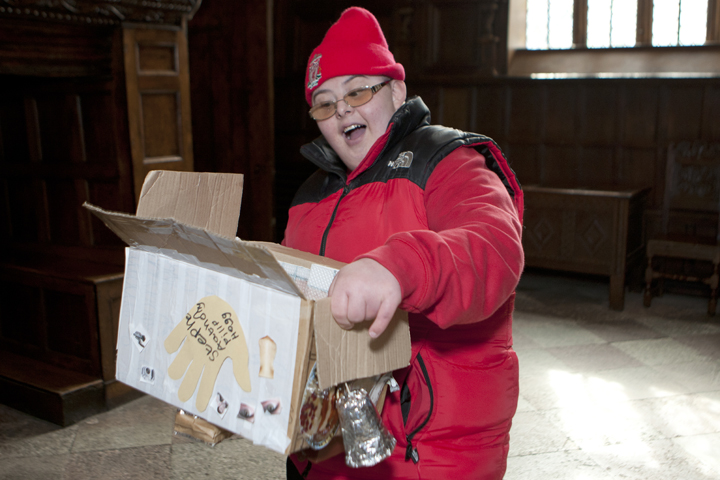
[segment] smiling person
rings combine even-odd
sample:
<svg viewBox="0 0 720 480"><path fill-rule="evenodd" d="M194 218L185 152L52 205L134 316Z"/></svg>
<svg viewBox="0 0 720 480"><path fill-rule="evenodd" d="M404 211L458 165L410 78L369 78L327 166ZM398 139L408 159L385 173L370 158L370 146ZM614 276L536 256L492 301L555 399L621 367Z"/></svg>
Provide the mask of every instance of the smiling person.
<svg viewBox="0 0 720 480"><path fill-rule="evenodd" d="M404 68L394 60L377 20L369 11L355 7L346 10L309 57L305 83L306 101L322 135L300 151L320 169L303 184L292 201L284 245L347 262L330 286L332 313L340 327L348 329L361 322L372 321L368 335L380 338L398 307L408 311L413 349L410 367L392 372L401 389L387 394L381 420L398 441L393 454L375 467L347 468L343 454L313 464L295 454L288 459L288 478L329 479L501 479L505 473L511 423L518 401L518 362L512 347L512 317L515 289L524 265L521 242L522 190L498 146L488 137L430 124L430 112L419 97L407 99Z"/></svg>

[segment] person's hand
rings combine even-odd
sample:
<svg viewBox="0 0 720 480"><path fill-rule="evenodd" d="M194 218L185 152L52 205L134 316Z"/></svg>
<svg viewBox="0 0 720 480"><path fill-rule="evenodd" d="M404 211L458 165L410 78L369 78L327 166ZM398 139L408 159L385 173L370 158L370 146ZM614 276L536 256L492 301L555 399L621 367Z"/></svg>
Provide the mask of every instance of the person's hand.
<svg viewBox="0 0 720 480"><path fill-rule="evenodd" d="M217 296L210 296L200 300L166 338L164 346L168 353L173 353L183 346L167 370L170 378L177 380L185 376L178 391L178 398L183 402L189 400L195 391L201 374L202 378L196 399L196 406L200 412L205 411L211 397L216 379L223 362L228 358L232 359L235 379L242 389L248 393L251 389L248 366L249 356L247 344L238 318L231 306Z"/></svg>
<svg viewBox="0 0 720 480"><path fill-rule="evenodd" d="M369 259L360 259L341 268L335 277L328 292L331 297L331 311L336 322L344 329L352 329L355 324L369 320L374 320L369 330L369 335L373 338L380 336L386 329L402 299L401 285L392 273L376 261Z"/></svg>

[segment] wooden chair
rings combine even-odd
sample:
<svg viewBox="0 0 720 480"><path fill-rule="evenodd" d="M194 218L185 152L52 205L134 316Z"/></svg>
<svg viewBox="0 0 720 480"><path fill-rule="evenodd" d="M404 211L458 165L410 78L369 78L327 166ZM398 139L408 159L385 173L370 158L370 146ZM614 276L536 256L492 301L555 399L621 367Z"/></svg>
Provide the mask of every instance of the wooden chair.
<svg viewBox="0 0 720 480"><path fill-rule="evenodd" d="M652 286L653 280L658 279L658 294L662 295L663 279L690 282L701 282L710 286L709 315L715 315L719 282L718 267L720 263L720 179L720 143L682 142L669 146L667 159L665 191L662 212L662 235L647 242L647 266L645 280L644 305L649 308L653 295ZM708 217L712 219L709 225L707 221Z"/></svg>

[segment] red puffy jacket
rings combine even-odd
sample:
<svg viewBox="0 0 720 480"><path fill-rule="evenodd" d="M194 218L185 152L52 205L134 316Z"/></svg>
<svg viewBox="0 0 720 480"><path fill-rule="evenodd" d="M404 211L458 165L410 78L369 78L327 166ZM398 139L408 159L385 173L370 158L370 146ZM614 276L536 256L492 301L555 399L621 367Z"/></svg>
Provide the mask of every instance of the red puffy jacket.
<svg viewBox="0 0 720 480"><path fill-rule="evenodd" d="M429 124L430 114L423 102L417 97L405 103L394 115L386 134L377 141L358 168L349 174L323 137L302 148L302 153L322 169L305 182L292 202L284 245L347 262L360 258L373 258L395 275L402 289L402 309L409 311L413 354L411 366L393 373L402 389L387 396L382 415L385 424L399 442L392 456L374 467L353 469L346 466L342 454L312 466L307 478L357 479L501 479L505 473L509 433L518 398L518 362L512 347L512 318L514 291L524 265L521 241L522 191L499 148L490 138ZM292 457L301 473L307 465Z"/></svg>

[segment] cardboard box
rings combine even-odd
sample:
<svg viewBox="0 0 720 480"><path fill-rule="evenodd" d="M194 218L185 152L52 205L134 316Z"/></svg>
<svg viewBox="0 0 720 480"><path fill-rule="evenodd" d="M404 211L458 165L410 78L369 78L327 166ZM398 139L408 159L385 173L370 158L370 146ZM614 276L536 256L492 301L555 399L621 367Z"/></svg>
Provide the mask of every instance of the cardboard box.
<svg viewBox="0 0 720 480"><path fill-rule="evenodd" d="M280 453L290 453L306 448L299 429L299 416L303 391L312 365L317 362L321 388L376 375L409 365L411 352L407 314L399 310L387 331L376 341L367 335L368 322L348 332L338 327L331 315L327 289L342 263L270 243L248 242L235 238L242 194L242 175L184 172L150 171L143 186L136 216L113 212L84 204L126 243L126 266L117 345L117 376L118 380Z"/></svg>

